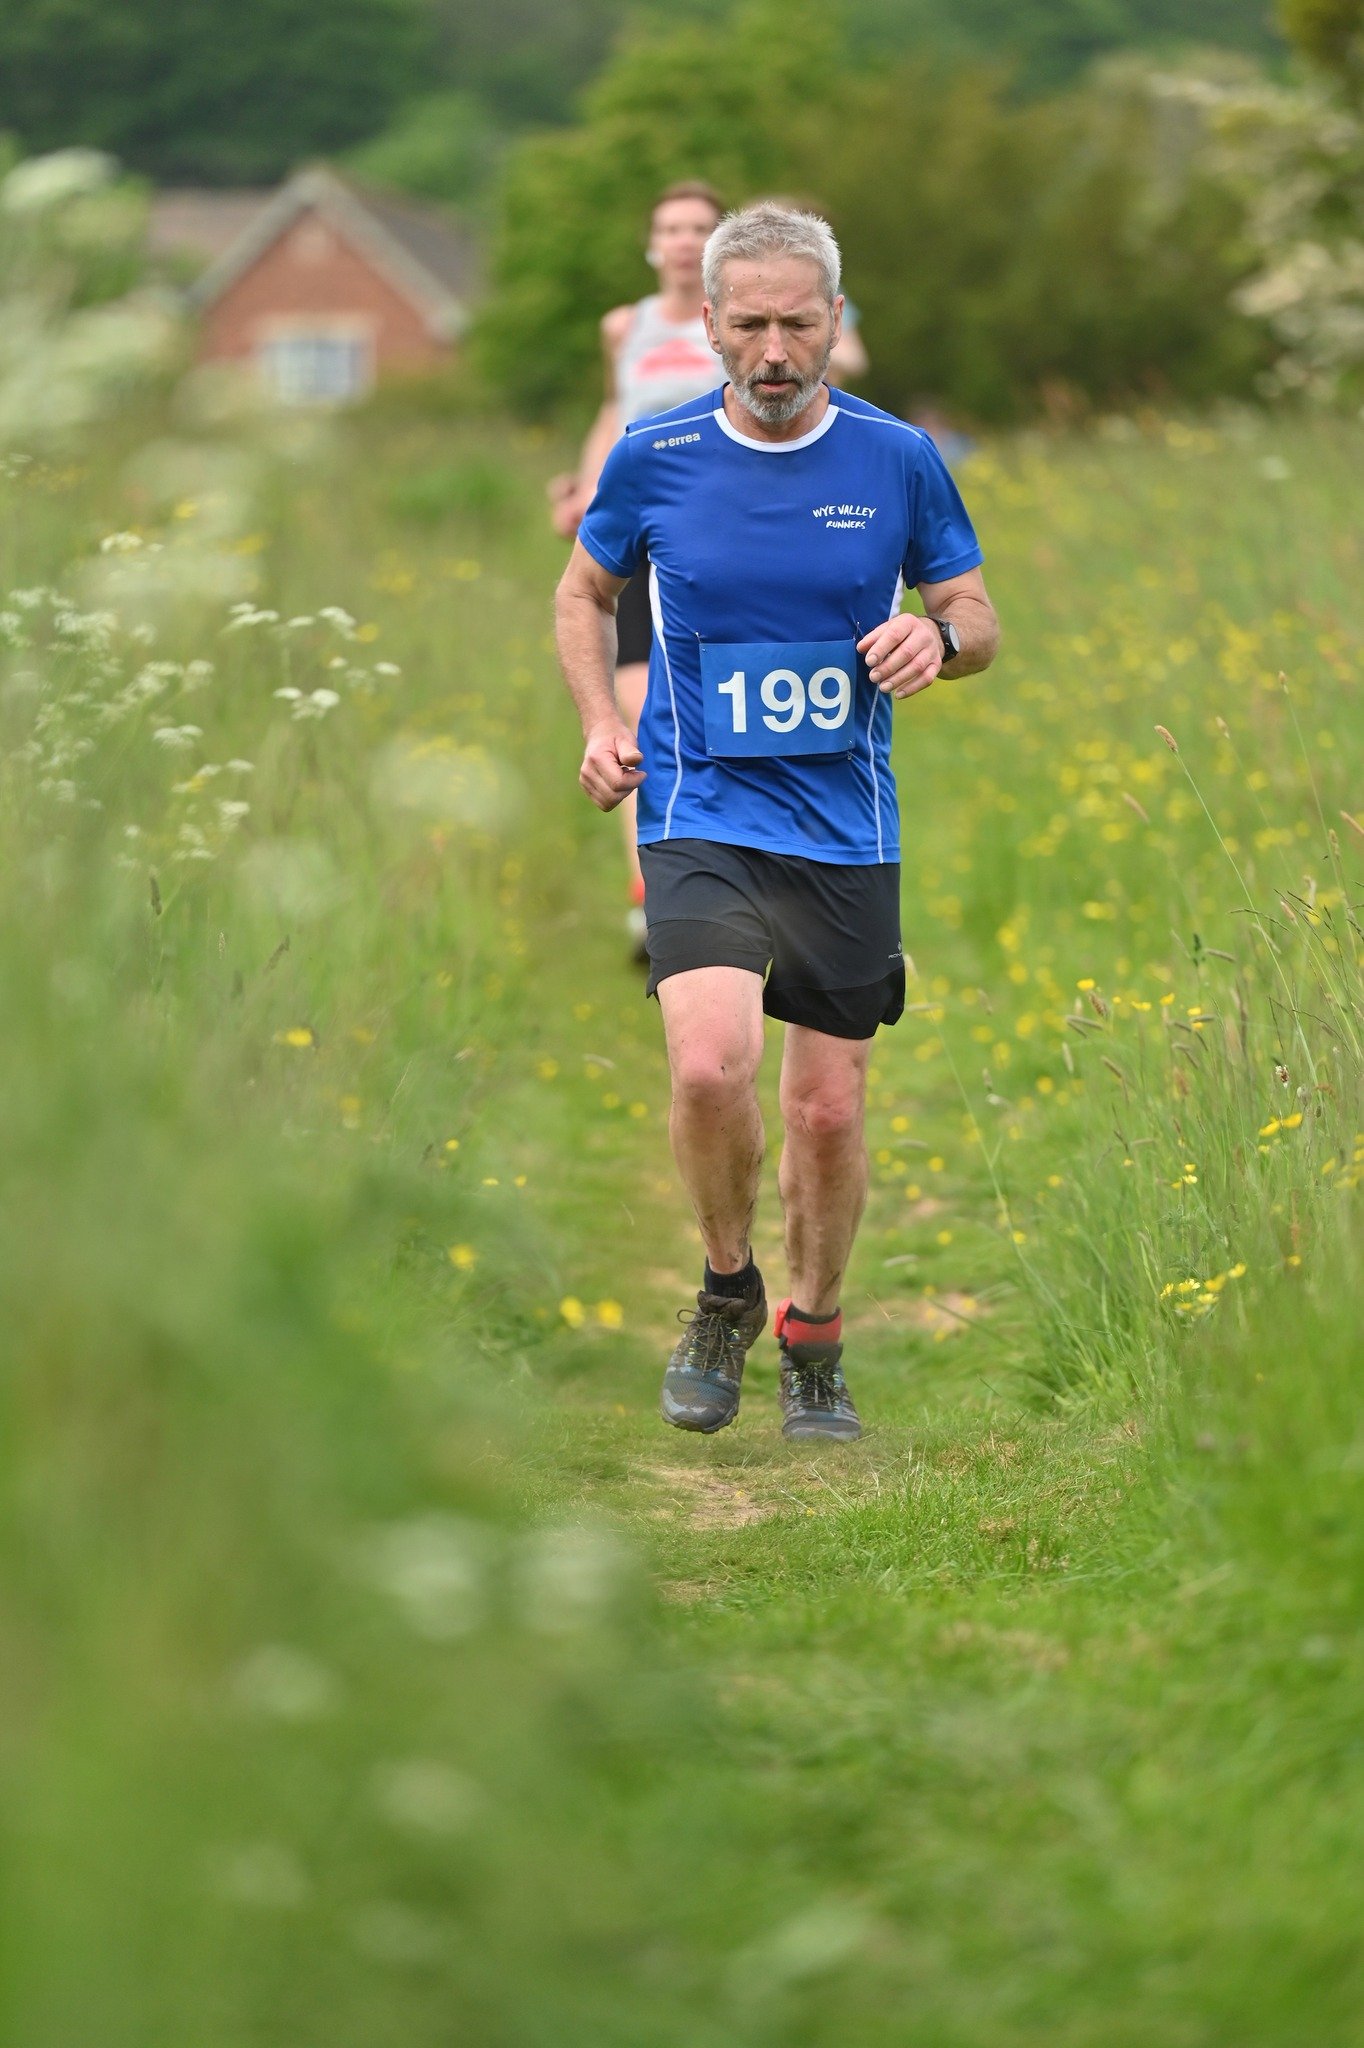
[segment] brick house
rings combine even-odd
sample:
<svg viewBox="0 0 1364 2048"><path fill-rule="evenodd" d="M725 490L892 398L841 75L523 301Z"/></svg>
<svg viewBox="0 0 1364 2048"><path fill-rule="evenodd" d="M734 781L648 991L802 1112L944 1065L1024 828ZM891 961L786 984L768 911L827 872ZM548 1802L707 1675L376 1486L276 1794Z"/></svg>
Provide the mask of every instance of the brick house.
<svg viewBox="0 0 1364 2048"><path fill-rule="evenodd" d="M163 255L190 256L196 237L210 264L188 293L199 320L198 360L253 363L281 401L336 404L360 396L383 374L426 371L454 359L477 286L477 253L469 232L433 208L360 187L321 167L303 170L254 206L251 194L162 194L152 210L151 245Z"/></svg>

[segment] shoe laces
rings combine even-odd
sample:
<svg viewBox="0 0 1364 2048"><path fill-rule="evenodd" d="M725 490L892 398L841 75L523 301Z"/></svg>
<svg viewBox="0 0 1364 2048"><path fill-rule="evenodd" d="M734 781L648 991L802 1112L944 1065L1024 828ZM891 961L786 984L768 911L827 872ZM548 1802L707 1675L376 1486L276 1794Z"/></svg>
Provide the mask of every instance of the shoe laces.
<svg viewBox="0 0 1364 2048"><path fill-rule="evenodd" d="M840 1364L837 1360L822 1359L804 1360L793 1357L788 1353L788 1365L802 1406L836 1409L847 1392Z"/></svg>
<svg viewBox="0 0 1364 2048"><path fill-rule="evenodd" d="M688 1361L703 1371L724 1365L728 1361L738 1322L751 1305L747 1300L735 1297L700 1295L695 1310L678 1310L678 1320L688 1331Z"/></svg>

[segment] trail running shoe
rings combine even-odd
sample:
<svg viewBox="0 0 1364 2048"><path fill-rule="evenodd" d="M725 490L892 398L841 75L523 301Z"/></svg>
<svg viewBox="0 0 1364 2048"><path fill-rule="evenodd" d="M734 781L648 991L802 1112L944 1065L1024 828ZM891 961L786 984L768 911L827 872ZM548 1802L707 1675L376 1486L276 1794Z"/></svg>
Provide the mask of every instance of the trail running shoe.
<svg viewBox="0 0 1364 2048"><path fill-rule="evenodd" d="M663 1418L677 1428L711 1434L732 1423L739 1409L741 1383L746 1353L765 1327L768 1315L765 1295L760 1280L756 1299L736 1298L699 1292L695 1312L679 1311L679 1318L685 1321L684 1333L670 1356L663 1380L660 1405Z"/></svg>
<svg viewBox="0 0 1364 2048"><path fill-rule="evenodd" d="M821 1439L849 1442L861 1436L861 1423L842 1371L841 1314L815 1326L792 1317L790 1300L780 1303L773 1325L780 1349L780 1402L784 1417L782 1433L789 1440Z"/></svg>

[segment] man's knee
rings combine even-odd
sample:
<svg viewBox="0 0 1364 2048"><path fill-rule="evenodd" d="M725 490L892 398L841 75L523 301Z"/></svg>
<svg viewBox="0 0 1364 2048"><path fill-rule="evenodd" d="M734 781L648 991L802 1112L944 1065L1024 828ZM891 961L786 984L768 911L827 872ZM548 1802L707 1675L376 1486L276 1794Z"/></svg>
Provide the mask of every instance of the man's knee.
<svg viewBox="0 0 1364 2048"><path fill-rule="evenodd" d="M797 1131L819 1147L838 1147L861 1136L864 1117L864 1098L860 1075L838 1079L824 1079L817 1085L805 1089L784 1091L782 1106L787 1131Z"/></svg>
<svg viewBox="0 0 1364 2048"><path fill-rule="evenodd" d="M755 1084L758 1056L741 1041L709 1042L702 1040L679 1045L671 1054L672 1089L674 1101L679 1107L702 1109L727 1109L750 1094Z"/></svg>

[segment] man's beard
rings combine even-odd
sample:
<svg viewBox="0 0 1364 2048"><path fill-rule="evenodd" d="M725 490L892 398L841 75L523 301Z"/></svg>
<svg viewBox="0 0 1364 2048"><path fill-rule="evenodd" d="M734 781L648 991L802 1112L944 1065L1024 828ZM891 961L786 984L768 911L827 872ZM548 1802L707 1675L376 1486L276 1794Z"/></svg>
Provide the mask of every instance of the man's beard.
<svg viewBox="0 0 1364 2048"><path fill-rule="evenodd" d="M788 364L763 364L746 378L740 374L733 356L722 344L720 350L722 362L739 400L759 423L771 427L785 425L800 415L811 402L820 388L832 351L831 341L818 366L802 379ZM784 385L780 391L764 391L758 386L780 380Z"/></svg>

